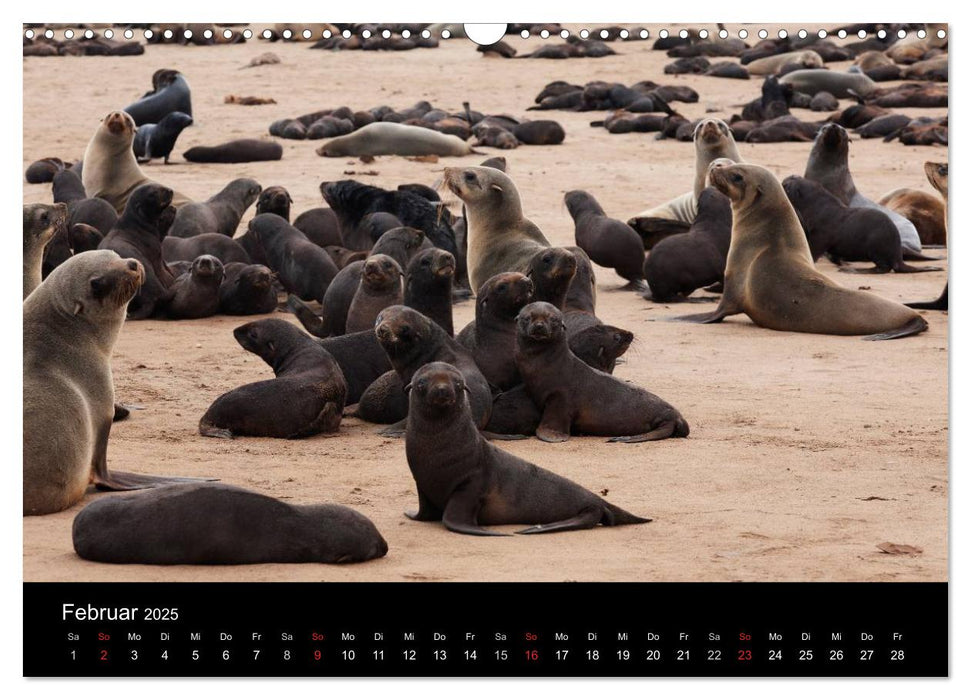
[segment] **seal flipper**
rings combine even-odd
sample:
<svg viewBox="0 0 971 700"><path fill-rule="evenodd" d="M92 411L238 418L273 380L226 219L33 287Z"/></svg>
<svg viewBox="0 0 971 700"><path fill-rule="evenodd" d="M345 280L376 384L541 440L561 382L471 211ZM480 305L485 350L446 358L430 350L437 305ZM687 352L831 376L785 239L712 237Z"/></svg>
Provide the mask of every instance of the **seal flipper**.
<svg viewBox="0 0 971 700"><path fill-rule="evenodd" d="M929 327L927 323L922 317L917 316L906 324L896 329L873 335L865 336L861 339L870 341L885 340L900 338L918 334L924 331Z"/></svg>
<svg viewBox="0 0 971 700"><path fill-rule="evenodd" d="M377 434L386 437L400 438L404 436L407 429L407 417L377 432Z"/></svg>
<svg viewBox="0 0 971 700"><path fill-rule="evenodd" d="M928 302L916 302L906 303L905 306L917 309L939 310L948 311L948 285L946 284L940 296L936 300Z"/></svg>
<svg viewBox="0 0 971 700"><path fill-rule="evenodd" d="M901 263L893 270L898 273L917 273L935 271L943 271L944 268L936 266L932 266L918 267L909 265L905 263Z"/></svg>
<svg viewBox="0 0 971 700"><path fill-rule="evenodd" d="M537 525L521 530L516 533L526 535L568 531L573 530L590 529L594 527L601 521L602 513L600 508L585 508L574 517L564 520L546 524Z"/></svg>
<svg viewBox="0 0 971 700"><path fill-rule="evenodd" d="M405 512L405 516L412 520L419 521L441 521L443 517L443 511L432 503L419 488L418 493L419 507L417 511L411 511Z"/></svg>
<svg viewBox="0 0 971 700"><path fill-rule="evenodd" d="M470 479L462 484L453 492L446 505L442 519L443 523L448 530L464 534L480 536L507 536L502 533L494 532L482 527L477 524L477 516L482 503L481 494L482 490L475 479Z"/></svg>
<svg viewBox="0 0 971 700"><path fill-rule="evenodd" d="M126 472L115 471L107 473L105 476L95 475L93 482L99 490L121 491L145 489L180 483L207 481L218 481L218 479L209 477L176 477L145 475Z"/></svg>
<svg viewBox="0 0 971 700"><path fill-rule="evenodd" d="M299 439L317 435L321 433L328 433L332 435L338 432L343 412L342 408L337 402L329 401L324 407L315 419L305 428L289 436L288 439Z"/></svg>
<svg viewBox="0 0 971 700"><path fill-rule="evenodd" d="M568 412L568 404L560 394L553 394L547 401L544 407L541 421L535 432L537 438L545 442L555 443L568 441L570 437L570 430L572 422L571 417Z"/></svg>
<svg viewBox="0 0 971 700"><path fill-rule="evenodd" d="M120 403L115 403L114 406L113 422L121 421L127 419L130 415L130 409L124 405Z"/></svg>
<svg viewBox="0 0 971 700"><path fill-rule="evenodd" d="M287 299L286 308L293 313L307 331L317 337L324 338L329 336L324 319L318 316L302 301L294 295L290 294Z"/></svg>
<svg viewBox="0 0 971 700"><path fill-rule="evenodd" d="M625 443L630 444L651 441L666 439L675 435L675 430L678 424L676 420L668 420L658 427L651 431L641 434L629 436L616 436L607 440L607 442L614 443Z"/></svg>

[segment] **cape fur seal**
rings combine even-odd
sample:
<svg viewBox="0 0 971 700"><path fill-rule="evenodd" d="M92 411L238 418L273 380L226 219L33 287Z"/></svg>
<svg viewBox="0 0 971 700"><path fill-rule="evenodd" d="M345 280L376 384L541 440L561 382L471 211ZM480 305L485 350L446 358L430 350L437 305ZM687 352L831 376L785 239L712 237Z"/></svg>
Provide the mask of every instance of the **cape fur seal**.
<svg viewBox="0 0 971 700"><path fill-rule="evenodd" d="M615 270L617 274L630 282L629 287L642 290L647 289L643 274L644 260L644 249L643 242L639 235L626 223L606 216L605 212L593 196L582 190L574 190L566 193L564 200L575 225L575 242L590 258L594 263Z"/></svg>
<svg viewBox="0 0 971 700"><path fill-rule="evenodd" d="M409 386L409 413L406 437L406 454L410 471L415 480L419 503L418 511L405 513L410 519L420 521L442 521L447 530L470 535L500 535L482 526L509 524L530 524L518 534L534 534L593 528L598 524L609 526L644 523L651 520L633 515L607 502L573 482L501 450L487 442L477 430L466 395L469 391L463 373L448 363L434 361L417 371Z"/></svg>
<svg viewBox="0 0 971 700"><path fill-rule="evenodd" d="M254 235L265 257L267 266L276 272L280 282L287 291L304 300L321 300L328 286L338 273L338 269L326 252L308 239L298 230L288 224L286 220L275 214L259 214L249 222L248 232Z"/></svg>
<svg viewBox="0 0 971 700"><path fill-rule="evenodd" d="M543 414L535 435L546 443L567 441L572 433L611 436L610 442L632 443L689 436L689 425L676 409L656 395L592 368L575 356L569 348L562 312L546 302L535 302L523 307L517 318L517 340L515 359L527 393Z"/></svg>
<svg viewBox="0 0 971 700"><path fill-rule="evenodd" d="M863 72L843 72L825 69L803 69L787 73L780 78L780 84L791 86L795 91L812 96L819 92L827 92L838 98L847 98L857 96L864 98L877 89L876 83Z"/></svg>
<svg viewBox="0 0 971 700"><path fill-rule="evenodd" d="M224 394L215 400L200 420L199 431L202 436L228 438L237 435L293 439L304 438L323 432L334 433L339 429L347 392L346 382L338 364L326 350L294 325L279 319L265 319L238 326L233 333L237 341L244 349L261 357L273 370L277 378L244 385Z"/></svg>
<svg viewBox="0 0 971 700"><path fill-rule="evenodd" d="M135 102L127 106L124 111L132 117L136 125L140 125L151 123L158 123L167 115L173 112L181 112L192 117L191 93L187 82L182 74L170 69L161 69L154 72L152 79L153 89Z"/></svg>
<svg viewBox="0 0 971 700"><path fill-rule="evenodd" d="M171 205L172 190L155 183L141 185L132 195L116 225L100 243L98 248L112 250L120 255L137 259L143 266L144 282L128 305L128 319L145 319L163 309L171 297L169 290L176 277L163 259L161 243L175 210Z"/></svg>
<svg viewBox="0 0 971 700"><path fill-rule="evenodd" d="M891 191L879 199L878 204L904 217L916 227L922 245L945 245L947 241L946 236L946 209L941 199L926 192L911 188L901 188Z"/></svg>
<svg viewBox="0 0 971 700"><path fill-rule="evenodd" d="M125 318L125 308L144 279L143 267L136 259L123 259L114 251L100 250L77 254L53 271L50 276L23 301L24 354L23 359L24 396L23 401L23 514L37 515L61 511L80 501L90 483L104 489L125 490L145 488L180 480L109 471L107 460L108 439L115 412L111 354Z"/></svg>
<svg viewBox="0 0 971 700"><path fill-rule="evenodd" d="M898 230L905 255L921 259L921 245L919 236L913 224L898 214L875 203L858 192L854 183L848 164L849 136L842 126L835 124L829 124L820 129L816 137L808 159L804 177L819 183L848 206L873 208L883 212L893 221Z"/></svg>
<svg viewBox="0 0 971 700"><path fill-rule="evenodd" d="M201 255L213 255L225 264L236 262L251 263L250 257L244 248L232 238L221 233L203 233L186 238L182 238L166 235L162 242L162 250L163 258L169 263L179 261L192 260Z"/></svg>
<svg viewBox="0 0 971 700"><path fill-rule="evenodd" d="M350 134L332 139L317 149L317 155L329 157L394 155L407 156L435 155L440 156L463 156L476 153L469 145L459 137L442 133L428 128L390 122L375 122L359 129Z"/></svg>
<svg viewBox="0 0 971 700"><path fill-rule="evenodd" d="M138 165L132 146L135 133L135 122L128 113L115 111L108 114L103 120L89 142L83 159L82 180L87 196L104 199L115 208L116 212L122 213L129 198L139 186L152 183L144 174ZM189 201L186 196L173 192L173 204L178 207Z"/></svg>
<svg viewBox="0 0 971 700"><path fill-rule="evenodd" d="M168 164L170 155L181 132L193 123L192 117L182 112L172 112L163 117L157 124L151 123L138 126L133 142L133 148L136 158L139 162L146 162L156 158L164 158L163 163Z"/></svg>
<svg viewBox="0 0 971 700"><path fill-rule="evenodd" d="M166 315L173 319L192 319L212 316L219 312L219 289L224 277L223 264L212 255L201 255L192 261L189 271L177 277L170 288L171 298L165 308Z"/></svg>
<svg viewBox="0 0 971 700"><path fill-rule="evenodd" d="M388 545L370 520L352 509L337 505L294 505L238 487L221 484L187 484L156 489L150 492L101 499L85 507L74 519L72 533L74 549L81 558L104 563L166 565L230 565L268 563L354 563L381 557L388 552Z"/></svg>
<svg viewBox="0 0 971 700"><path fill-rule="evenodd" d="M220 144L216 146L196 146L184 152L183 157L188 161L194 163L242 163L281 160L283 153L283 148L279 143L257 139L239 139Z"/></svg>
<svg viewBox="0 0 971 700"><path fill-rule="evenodd" d="M747 71L753 75L771 75L779 73L781 69L790 66L797 66L804 69L823 68L823 59L818 53L812 50L803 51L793 51L757 59L746 64Z"/></svg>
<svg viewBox="0 0 971 700"><path fill-rule="evenodd" d="M550 247L550 243L536 225L524 217L520 196L512 180L500 170L481 166L464 168L444 168L443 185L463 201L467 213L468 265L469 281L474 289L478 289L490 278L503 272L525 272L532 256L544 248Z"/></svg>
<svg viewBox="0 0 971 700"><path fill-rule="evenodd" d="M23 205L23 296L24 300L42 281L42 266L45 248L59 230L65 227L67 218L67 206L63 204L48 205L44 204Z"/></svg>
<svg viewBox="0 0 971 700"><path fill-rule="evenodd" d="M228 315L243 315L264 314L273 312L277 305L277 295L273 288L273 273L267 266L235 262L226 264L224 268L225 276L219 290L219 312Z"/></svg>
<svg viewBox="0 0 971 700"><path fill-rule="evenodd" d="M716 119L702 119L695 127L693 138L696 156L696 172L693 190L657 207L643 211L626 222L637 231L643 234L652 232L656 223L651 219L672 220L684 224L686 229L692 223L697 215L697 200L706 185L706 177L709 166L715 159L726 158L737 163L742 162L730 127L723 121Z"/></svg>
<svg viewBox="0 0 971 700"><path fill-rule="evenodd" d="M873 261L874 267L869 269L841 268L842 270L865 273L885 273L890 272L909 273L939 271L941 267L915 267L904 263L898 232L891 219L876 209L845 206L837 197L817 182L796 176L789 176L781 184L807 236L813 261L825 254L837 265L845 261Z"/></svg>
<svg viewBox="0 0 971 700"><path fill-rule="evenodd" d="M904 306L867 292L841 288L815 269L807 240L798 218L781 185L770 171L756 165L713 163L708 181L732 201L733 220L731 244L727 261L723 296L715 312L681 318L702 323L716 323L730 315L745 313L759 326L776 330L839 335L864 335L866 340L882 340L912 335L926 330L927 324L921 316Z"/></svg>
<svg viewBox="0 0 971 700"><path fill-rule="evenodd" d="M259 183L254 180L246 178L239 178L230 182L219 192L204 202L191 202L179 208L168 234L173 237L186 238L206 233L219 233L232 237L236 231L244 213L258 198L262 189Z"/></svg>
<svg viewBox="0 0 971 700"><path fill-rule="evenodd" d="M385 308L402 303L402 283L403 271L397 261L388 255L376 254L367 258L362 268L358 287L348 308L346 323L346 332L355 332L373 329L377 315Z"/></svg>

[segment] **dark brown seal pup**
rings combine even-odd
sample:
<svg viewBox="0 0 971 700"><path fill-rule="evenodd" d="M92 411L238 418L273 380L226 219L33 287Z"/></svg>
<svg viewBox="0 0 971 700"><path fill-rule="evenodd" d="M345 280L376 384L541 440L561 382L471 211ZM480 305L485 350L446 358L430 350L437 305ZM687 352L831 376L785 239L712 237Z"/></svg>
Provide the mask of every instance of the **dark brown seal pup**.
<svg viewBox="0 0 971 700"><path fill-rule="evenodd" d="M245 249L233 239L221 233L205 233L186 238L167 236L162 240L162 250L163 258L168 262L187 260L193 260L201 255L211 255L217 257L222 263L240 262L248 264L252 261Z"/></svg>
<svg viewBox="0 0 971 700"><path fill-rule="evenodd" d="M212 316L219 312L219 289L224 277L223 264L212 255L203 255L194 259L188 272L181 275L175 280L170 288L171 298L166 307L165 312L168 317L174 319L192 319Z"/></svg>
<svg viewBox="0 0 971 700"><path fill-rule="evenodd" d="M291 226L281 217L275 214L260 214L249 222L248 231L253 233L265 256L265 264L278 274L280 282L287 291L304 300L320 300L331 282L338 273L337 267L323 249L313 243L297 229Z"/></svg>
<svg viewBox="0 0 971 700"><path fill-rule="evenodd" d="M446 251L433 247L420 251L408 264L405 276L404 305L422 313L436 323L450 336L454 334L452 307L452 291L456 268L455 257Z"/></svg>
<svg viewBox="0 0 971 700"><path fill-rule="evenodd" d="M500 274L489 279L477 292L475 319L456 336L456 340L471 353L474 360L491 386L501 390L509 389L521 382L514 356L516 344L516 317L524 305L530 302L533 290L531 280L523 274L514 272Z"/></svg>
<svg viewBox="0 0 971 700"><path fill-rule="evenodd" d="M283 186L270 186L261 191L256 204L256 214L269 213L273 213L280 216L289 222L290 218L290 207L293 201L288 191Z"/></svg>
<svg viewBox="0 0 971 700"><path fill-rule="evenodd" d="M566 298L578 268L577 258L569 249L552 247L540 251L531 258L526 269L526 274L531 280L533 284L533 301L544 301L550 303L562 311L566 302Z"/></svg>
<svg viewBox="0 0 971 700"><path fill-rule="evenodd" d="M76 172L69 170L63 170L53 177L53 198L55 203L68 203L68 227L72 227L78 224L86 224L93 227L104 236L114 227L118 220L118 215L113 206L104 200L96 197L88 198L80 177Z"/></svg>
<svg viewBox="0 0 971 700"><path fill-rule="evenodd" d="M130 490L187 480L108 471L107 453L109 434L116 411L110 358L125 318L126 306L144 279L144 271L138 259L122 259L113 250L96 250L75 255L58 268L23 302L23 514L38 515L64 510L82 499L90 483L108 490Z"/></svg>
<svg viewBox="0 0 971 700"><path fill-rule="evenodd" d="M473 535L499 535L482 526L520 523L532 525L519 534L533 534L592 528L599 524L610 526L650 522L616 507L571 481L507 453L488 443L477 430L466 395L469 390L462 372L447 363L435 362L422 367L409 385L409 413L406 437L406 453L410 470L415 480L419 502L418 511L405 513L410 519L421 521L441 521L451 531Z"/></svg>
<svg viewBox="0 0 971 700"><path fill-rule="evenodd" d="M246 209L256 201L261 191L261 186L255 180L240 178L231 182L221 191L204 202L193 202L186 204L179 209L168 235L175 237L186 238L204 233L221 233L231 237L235 233Z"/></svg>
<svg viewBox="0 0 971 700"><path fill-rule="evenodd" d="M283 148L279 143L254 139L240 139L209 147L205 146L197 146L189 149L182 155L187 161L195 163L240 163L281 160L283 153Z"/></svg>
<svg viewBox="0 0 971 700"><path fill-rule="evenodd" d="M176 278L164 261L161 250L161 240L165 235L166 214L171 217L175 209L171 207L172 190L154 183L140 186L132 194L124 211L117 224L99 244L99 249L113 250L120 255L134 258L140 262L144 269L144 282L128 305L128 319L147 319L166 304L170 296L169 289Z"/></svg>
<svg viewBox="0 0 971 700"><path fill-rule="evenodd" d="M63 204L48 205L44 204L23 205L23 297L24 299L42 282L42 266L45 248L59 230L66 226L67 214L67 206Z"/></svg>
<svg viewBox="0 0 971 700"><path fill-rule="evenodd" d="M372 330L344 335L320 339L315 341L331 354L342 370L348 389L346 400L347 405L355 404L372 384L383 375L393 370L390 360Z"/></svg>
<svg viewBox="0 0 971 700"><path fill-rule="evenodd" d="M910 336L926 330L927 324L922 317L902 305L867 292L840 287L815 269L806 236L781 185L772 173L759 166L744 164L727 164L712 163L708 181L732 201L733 218L732 237L725 273L724 293L717 309L712 313L686 317L681 320L715 324L730 315L745 313L759 326L776 330L837 335L864 335L866 340L880 340Z"/></svg>
<svg viewBox="0 0 971 700"><path fill-rule="evenodd" d="M535 302L523 308L517 319L517 337L516 362L528 394L544 414L536 433L537 437L546 442L562 442L569 439L571 432L611 436L611 442L640 442L676 437L687 437L690 427L677 410L654 394L591 368L570 351L562 312L546 302Z"/></svg>
<svg viewBox="0 0 971 700"><path fill-rule="evenodd" d="M346 332L356 332L372 329L377 315L386 307L402 304L402 280L403 272L400 265L388 255L376 254L367 258L361 270L359 285L348 309L346 323Z"/></svg>
<svg viewBox="0 0 971 700"><path fill-rule="evenodd" d="M730 243L732 218L730 200L713 188L707 187L698 198L698 215L688 232L670 236L660 241L651 249L644 266L644 274L651 291L649 298L654 301L667 303L684 300L697 289L722 281Z"/></svg>
<svg viewBox="0 0 971 700"><path fill-rule="evenodd" d="M360 261L348 265L338 271L322 296L322 315L319 317L293 294L288 299L288 307L308 331L318 337L327 337L333 335L342 335L347 332L347 317L355 295L359 289L365 261ZM420 230L400 226L383 234L371 251L372 255L386 255L396 261L401 269L406 269L410 261L420 249L425 236ZM373 326L373 318L366 328L370 330Z"/></svg>
<svg viewBox="0 0 971 700"><path fill-rule="evenodd" d="M845 271L864 273L885 273L893 271L903 273L939 271L941 267L915 267L904 263L898 230L891 220L879 210L846 206L835 196L818 183L798 176L789 176L782 183L785 193L796 212L807 237L813 261L825 254L837 265L845 261L872 261L875 267L867 269L841 268Z"/></svg>
<svg viewBox="0 0 971 700"><path fill-rule="evenodd" d="M629 287L642 290L646 289L643 275L644 259L644 247L640 236L626 223L606 216L605 212L593 196L583 190L574 190L566 193L565 202L569 212L575 223L575 236L576 244L585 251L592 261L604 267L611 268L630 283Z"/></svg>
<svg viewBox="0 0 971 700"><path fill-rule="evenodd" d="M293 439L304 438L324 432L333 433L339 429L348 386L335 359L315 341L294 325L279 319L264 319L242 325L234 330L234 337L244 349L260 356L273 370L277 378L244 385L217 398L199 421L199 431L202 436L230 438L236 435Z"/></svg>
<svg viewBox="0 0 971 700"><path fill-rule="evenodd" d="M237 262L224 265L225 276L218 292L219 304L219 312L228 315L243 315L264 314L273 312L277 305L277 295L273 288L273 273L268 267L261 265L253 265Z"/></svg>
<svg viewBox="0 0 971 700"><path fill-rule="evenodd" d="M374 332L385 351L397 375L397 383L388 378L378 382L366 391L359 402L358 415L366 420L381 416L384 422L402 421L407 415L407 400L401 405L400 400L405 397L403 390L418 369L429 362L442 361L452 364L460 369L470 390L470 401L476 425L483 429L488 422L492 404L492 395L488 383L469 352L430 319L419 312L404 306L392 306L382 311L376 321ZM401 435L405 426L401 424L392 426L381 434Z"/></svg>
<svg viewBox="0 0 971 700"><path fill-rule="evenodd" d="M54 157L47 157L34 162L29 166L25 172L25 178L28 183L33 184L39 184L51 182L57 173L61 172L68 166L62 159Z"/></svg>
<svg viewBox="0 0 971 700"><path fill-rule="evenodd" d="M220 484L195 484L163 487L149 492L99 500L84 508L74 519L72 533L74 549L81 558L106 563L164 565L232 565L266 563L352 563L378 558L387 554L387 544L370 520L352 509L337 505L294 505L238 487Z"/></svg>
<svg viewBox="0 0 971 700"><path fill-rule="evenodd" d="M168 114L157 123L150 123L141 125L136 132L133 142L133 150L138 162L148 162L155 158L163 158L163 163L168 164L170 155L181 132L193 123L192 117L182 112L173 112Z"/></svg>
<svg viewBox="0 0 971 700"><path fill-rule="evenodd" d="M921 245L918 233L913 224L898 214L871 201L858 192L848 166L849 137L845 129L837 124L827 124L818 132L808 159L804 177L819 183L838 198L844 204L851 207L866 207L876 209L883 212L891 218L898 230L905 256L921 256Z"/></svg>

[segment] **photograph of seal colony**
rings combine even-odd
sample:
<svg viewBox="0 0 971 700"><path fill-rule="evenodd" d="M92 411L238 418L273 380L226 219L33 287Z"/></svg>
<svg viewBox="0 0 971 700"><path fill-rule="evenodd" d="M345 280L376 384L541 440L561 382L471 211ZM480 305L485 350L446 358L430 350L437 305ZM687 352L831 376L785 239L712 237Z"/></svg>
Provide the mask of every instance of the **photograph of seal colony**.
<svg viewBox="0 0 971 700"><path fill-rule="evenodd" d="M479 47L456 25L25 25L24 29L24 388L24 578L29 581L938 581L947 579L948 427L947 203L948 41L945 25L509 25L503 41ZM71 110L50 110L51 93Z"/></svg>

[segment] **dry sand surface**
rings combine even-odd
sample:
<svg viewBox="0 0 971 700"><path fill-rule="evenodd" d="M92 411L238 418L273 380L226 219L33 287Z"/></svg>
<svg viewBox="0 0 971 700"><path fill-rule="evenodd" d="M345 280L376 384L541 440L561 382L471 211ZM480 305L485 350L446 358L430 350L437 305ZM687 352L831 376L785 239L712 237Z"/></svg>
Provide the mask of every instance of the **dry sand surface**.
<svg viewBox="0 0 971 700"><path fill-rule="evenodd" d="M945 580L947 576L948 432L947 313L926 312L930 331L914 338L874 344L851 338L777 332L756 327L743 315L712 327L668 322L675 315L711 310L714 304L653 304L626 290L612 270L598 269L598 314L603 321L635 331L636 341L615 375L649 389L675 405L691 424L691 437L637 445L608 444L592 436L553 446L534 440L502 443L500 447L572 479L634 513L655 518L651 524L536 537L478 538L448 533L440 524L411 522L402 515L418 503L402 440L381 438L370 424L347 418L338 436L302 440L210 439L198 436L197 421L214 398L240 384L272 377L270 368L237 345L230 331L245 320L223 316L196 321L126 323L113 362L118 399L145 407L112 429L108 463L116 468L160 474L210 476L296 503L335 502L355 508L373 520L390 544L388 556L365 564L204 567L109 566L82 561L71 548L71 520L100 493L61 514L24 519L24 578L31 581L120 580L171 581L421 581L608 580L612 581ZM408 106L421 99L454 111L467 99L477 111L521 115L548 81L643 80L692 85L702 95L698 104L676 105L687 117L728 116L759 93L760 81L662 75L669 58L646 42L613 43L621 56L560 61L486 59L467 40L444 41L439 49L402 52L321 52L302 44L256 42L214 47L149 46L143 57L33 58L24 59L24 167L39 157L79 158L102 117L146 92L154 69L180 69L191 84L196 123L180 137L171 165L152 162L144 172L194 198L205 199L237 176L289 189L296 213L321 204L319 183L347 177L390 188L405 182L435 183L445 165L476 165L485 155L424 163L383 156L372 164L316 156L318 142L282 140L283 161L238 165L192 165L180 158L186 148L246 137L266 137L271 121L329 107ZM624 218L689 189L694 171L693 146L644 134L614 135L587 125L603 113L542 112L529 115L560 120L568 133L564 145L503 151L527 213L555 245L573 245L573 225L562 200L566 190L587 189L613 217ZM931 189L921 170L924 160L947 160L947 149L853 140L850 162L859 190L875 199L895 187ZM840 283L901 301L936 298L947 274L849 276L823 261L819 268ZM810 143L738 145L743 159L771 168L780 177L803 171ZM223 104L228 93L275 98L277 105L250 107ZM920 556L891 556L876 549L884 541L921 547ZM251 58L267 50L279 54L282 64L240 70ZM50 185L24 185L24 202L51 201ZM473 319L473 303L455 306L456 329ZM540 43L509 37L517 48ZM913 116L946 111L906 109ZM805 120L825 116L800 111Z"/></svg>

